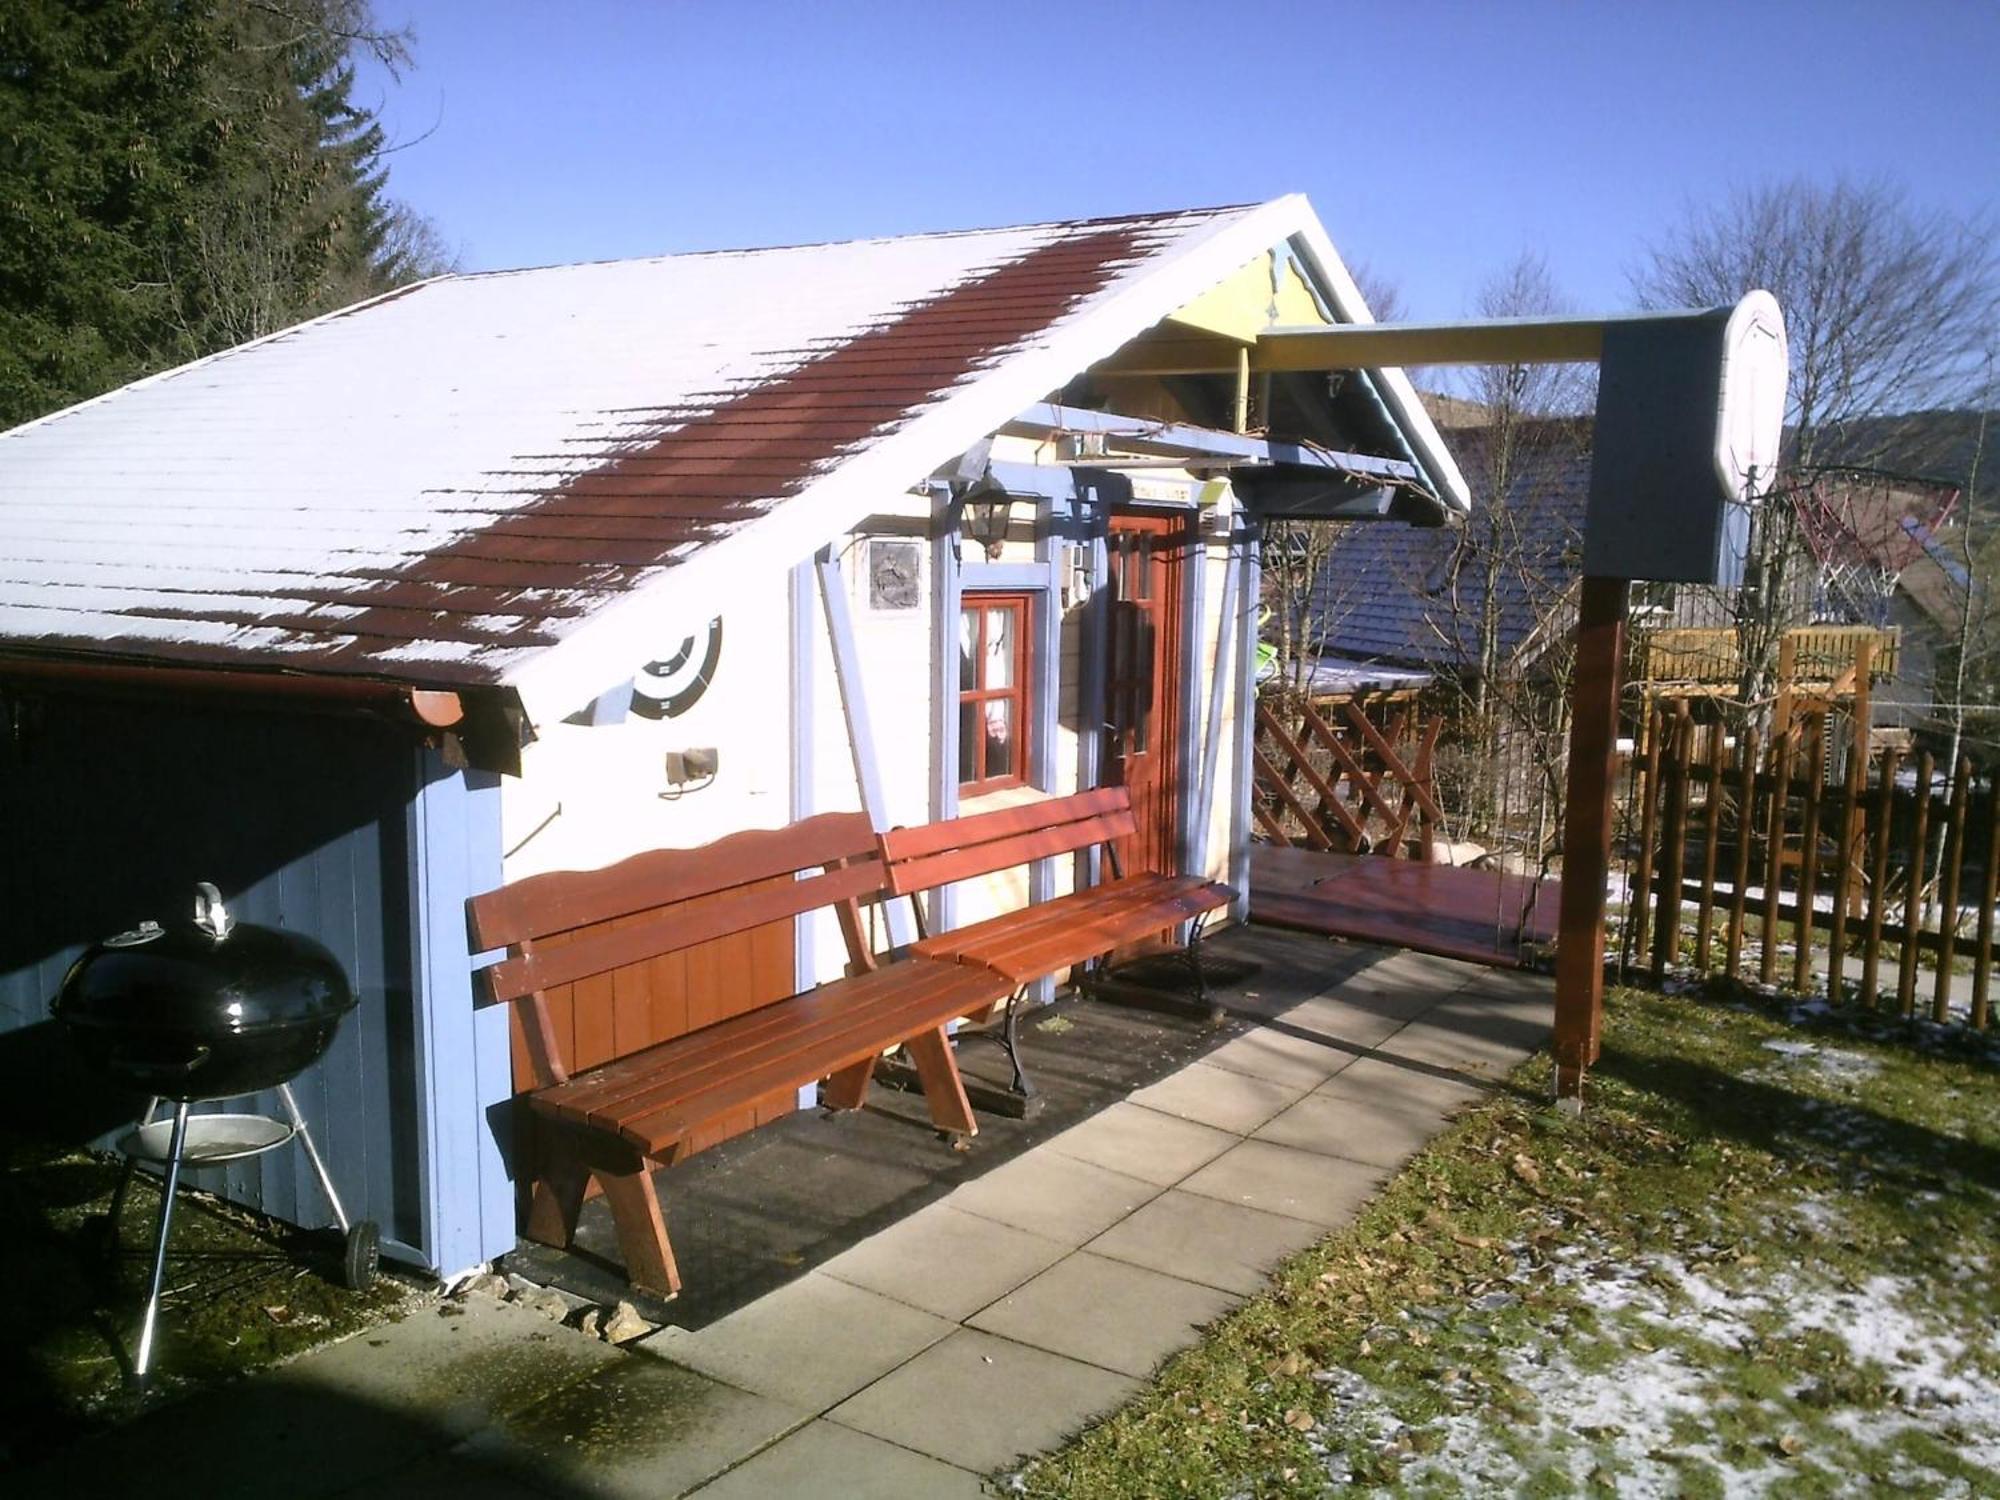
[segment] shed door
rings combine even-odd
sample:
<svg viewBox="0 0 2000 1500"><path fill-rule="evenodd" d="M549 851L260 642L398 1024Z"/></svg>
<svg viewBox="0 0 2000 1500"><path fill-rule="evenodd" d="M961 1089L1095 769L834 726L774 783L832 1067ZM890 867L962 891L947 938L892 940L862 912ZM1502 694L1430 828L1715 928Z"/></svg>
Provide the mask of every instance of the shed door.
<svg viewBox="0 0 2000 1500"><path fill-rule="evenodd" d="M1106 682L1106 782L1130 788L1138 831L1118 849L1126 872L1179 873L1180 815L1184 778L1178 729L1182 715L1186 651L1183 628L1188 552L1193 539L1193 519L1183 515L1117 514L1109 526L1110 617Z"/></svg>

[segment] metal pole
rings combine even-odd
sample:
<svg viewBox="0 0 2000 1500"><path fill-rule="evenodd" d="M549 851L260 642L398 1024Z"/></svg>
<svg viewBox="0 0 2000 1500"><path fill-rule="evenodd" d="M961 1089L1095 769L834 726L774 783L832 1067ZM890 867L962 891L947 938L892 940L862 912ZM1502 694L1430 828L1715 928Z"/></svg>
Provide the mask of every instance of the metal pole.
<svg viewBox="0 0 2000 1500"><path fill-rule="evenodd" d="M173 1205L183 1154L189 1114L189 1102L182 1100L177 1102L168 1161L163 1183L150 1284L140 1339L134 1365L134 1378L143 1381L148 1373L160 1301L165 1257Z"/></svg>
<svg viewBox="0 0 2000 1500"><path fill-rule="evenodd" d="M1626 579L1585 577L1579 601L1558 942L1554 1037L1558 1098L1581 1102L1583 1072L1598 1057L1602 1015L1605 904L1612 831L1613 776L1628 592Z"/></svg>

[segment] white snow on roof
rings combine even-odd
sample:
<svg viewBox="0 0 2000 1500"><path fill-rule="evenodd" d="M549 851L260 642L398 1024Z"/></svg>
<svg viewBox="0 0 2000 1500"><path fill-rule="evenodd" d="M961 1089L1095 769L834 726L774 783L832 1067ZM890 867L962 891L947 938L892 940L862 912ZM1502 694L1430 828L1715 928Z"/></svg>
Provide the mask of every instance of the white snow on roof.
<svg viewBox="0 0 2000 1500"><path fill-rule="evenodd" d="M518 577L478 589L436 637L399 625L401 640L354 630L376 591L415 576L441 550L531 508L570 478L604 468L606 456L662 430L661 408L711 408L1039 250L1058 250L1095 226L1066 224L443 277L154 377L0 435L0 646L252 665L298 665L422 682L502 682L544 700L531 714L572 706L628 674L670 614L683 621L716 607L727 577L756 557L788 564L1009 417L1284 237L1317 224L1301 198L1253 207L1104 222L1139 232L1138 249L1052 323L1007 344L988 365L921 399L895 431L816 460L811 482L769 515L738 527L725 546L688 544L665 562L730 551L730 568L676 566L600 588L584 573L541 589ZM771 523L808 510L780 535Z"/></svg>

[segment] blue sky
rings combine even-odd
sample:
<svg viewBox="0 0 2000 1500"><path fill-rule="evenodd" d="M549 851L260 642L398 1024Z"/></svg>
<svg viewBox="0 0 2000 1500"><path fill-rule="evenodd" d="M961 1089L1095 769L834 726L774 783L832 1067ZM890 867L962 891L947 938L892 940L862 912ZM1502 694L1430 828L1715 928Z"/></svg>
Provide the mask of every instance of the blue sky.
<svg viewBox="0 0 2000 1500"><path fill-rule="evenodd" d="M2000 199L2000 4L1977 0L1792 3L1301 3L1159 0L1154 3L781 3L770 0L376 0L380 19L415 27L417 65L397 83L371 73L362 88L406 147L392 158L392 190L432 216L471 269L1107 214L1308 193L1344 254L1398 285L1410 316L1463 315L1482 279L1525 249L1541 252L1572 302L1594 310L1628 305L1626 270L1690 201L1790 173L1892 177L1921 205L1976 214Z"/></svg>

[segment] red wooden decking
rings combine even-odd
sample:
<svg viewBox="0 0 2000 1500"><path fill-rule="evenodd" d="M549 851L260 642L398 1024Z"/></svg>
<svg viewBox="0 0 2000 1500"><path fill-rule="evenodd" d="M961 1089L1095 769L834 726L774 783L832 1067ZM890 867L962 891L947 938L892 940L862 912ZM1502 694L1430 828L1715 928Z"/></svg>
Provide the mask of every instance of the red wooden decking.
<svg viewBox="0 0 2000 1500"><path fill-rule="evenodd" d="M1461 868L1374 856L1356 856L1265 844L1252 844L1250 918L1254 922L1391 945L1494 966L1520 967L1530 947L1554 943L1560 902L1559 882L1495 871Z"/></svg>

